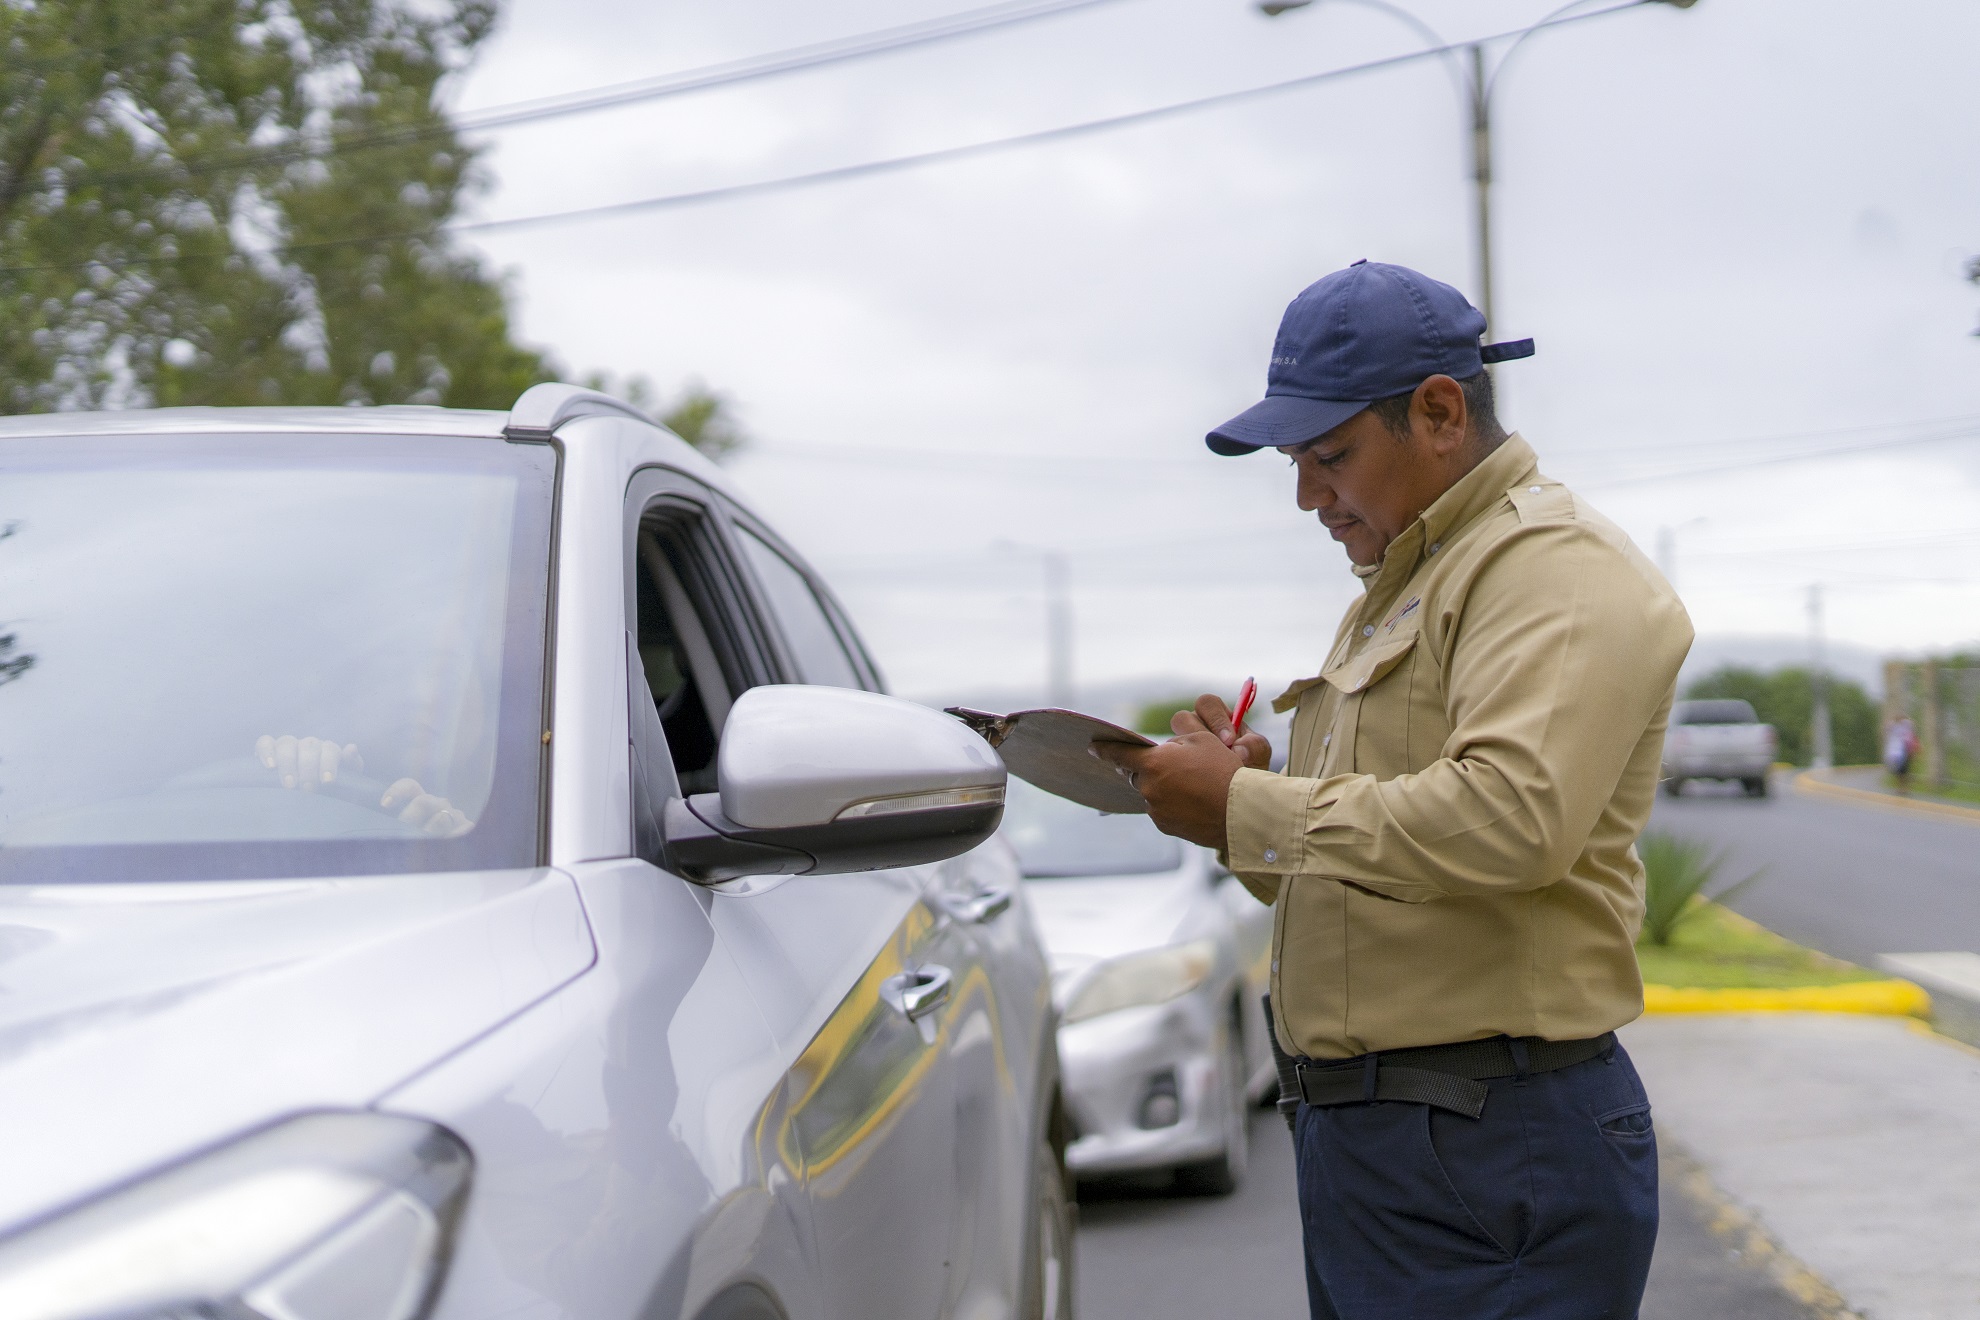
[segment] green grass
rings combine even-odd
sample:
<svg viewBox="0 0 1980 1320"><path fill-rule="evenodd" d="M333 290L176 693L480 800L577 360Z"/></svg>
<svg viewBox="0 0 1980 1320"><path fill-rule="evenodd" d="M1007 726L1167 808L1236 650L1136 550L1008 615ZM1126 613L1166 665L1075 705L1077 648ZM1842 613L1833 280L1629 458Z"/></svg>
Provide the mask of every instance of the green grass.
<svg viewBox="0 0 1980 1320"><path fill-rule="evenodd" d="M1884 979L1881 974L1799 946L1713 903L1697 900L1666 946L1640 944L1636 950L1645 982L1680 987L1725 988L1775 988L1834 984Z"/></svg>

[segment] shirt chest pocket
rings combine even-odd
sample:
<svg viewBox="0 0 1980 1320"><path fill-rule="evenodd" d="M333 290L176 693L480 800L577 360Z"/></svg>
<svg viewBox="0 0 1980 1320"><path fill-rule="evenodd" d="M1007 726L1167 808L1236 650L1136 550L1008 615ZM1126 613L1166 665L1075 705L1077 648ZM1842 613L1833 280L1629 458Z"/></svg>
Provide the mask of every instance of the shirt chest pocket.
<svg viewBox="0 0 1980 1320"><path fill-rule="evenodd" d="M1420 768L1409 764L1410 720L1417 665L1419 632L1412 630L1372 645L1320 676L1340 697L1340 707L1334 723L1334 740L1342 743L1341 752L1352 749L1351 765L1337 752L1329 769L1334 773L1363 773L1386 779Z"/></svg>

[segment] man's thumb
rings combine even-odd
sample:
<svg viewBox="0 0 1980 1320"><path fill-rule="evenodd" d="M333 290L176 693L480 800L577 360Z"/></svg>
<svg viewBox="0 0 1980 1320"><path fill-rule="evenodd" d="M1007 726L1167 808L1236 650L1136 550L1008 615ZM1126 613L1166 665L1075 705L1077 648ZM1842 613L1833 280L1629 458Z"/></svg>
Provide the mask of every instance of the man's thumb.
<svg viewBox="0 0 1980 1320"><path fill-rule="evenodd" d="M1209 731L1216 733L1226 746L1233 746L1238 735L1232 724L1231 713L1221 696L1206 693L1200 696L1195 703L1195 712Z"/></svg>

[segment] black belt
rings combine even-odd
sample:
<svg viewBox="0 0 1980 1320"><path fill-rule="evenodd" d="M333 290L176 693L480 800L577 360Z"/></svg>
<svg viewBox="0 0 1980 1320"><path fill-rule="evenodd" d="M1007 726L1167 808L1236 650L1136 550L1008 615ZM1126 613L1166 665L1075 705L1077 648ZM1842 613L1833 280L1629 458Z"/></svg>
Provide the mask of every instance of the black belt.
<svg viewBox="0 0 1980 1320"><path fill-rule="evenodd" d="M1321 1107L1388 1101L1419 1102L1476 1119L1481 1115L1489 1092L1486 1081L1555 1071L1613 1051L1616 1044L1613 1032L1596 1038L1565 1041L1502 1037L1463 1043L1396 1050L1337 1061L1297 1060L1296 1069L1298 1092L1306 1104Z"/></svg>

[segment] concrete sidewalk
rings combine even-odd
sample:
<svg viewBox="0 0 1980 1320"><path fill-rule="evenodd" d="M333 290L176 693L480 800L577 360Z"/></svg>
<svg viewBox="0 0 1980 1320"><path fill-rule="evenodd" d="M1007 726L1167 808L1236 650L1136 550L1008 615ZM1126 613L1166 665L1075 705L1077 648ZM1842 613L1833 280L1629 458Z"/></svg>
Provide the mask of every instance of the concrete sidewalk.
<svg viewBox="0 0 1980 1320"><path fill-rule="evenodd" d="M1980 1054L1903 1019L1819 1014L1650 1017L1625 1029L1622 1036L1643 1075L1660 1132L1691 1152L1716 1187L1790 1257L1776 1273L1794 1274L1793 1260L1832 1286L1851 1312L1875 1320L1965 1320L1980 1315Z"/></svg>

